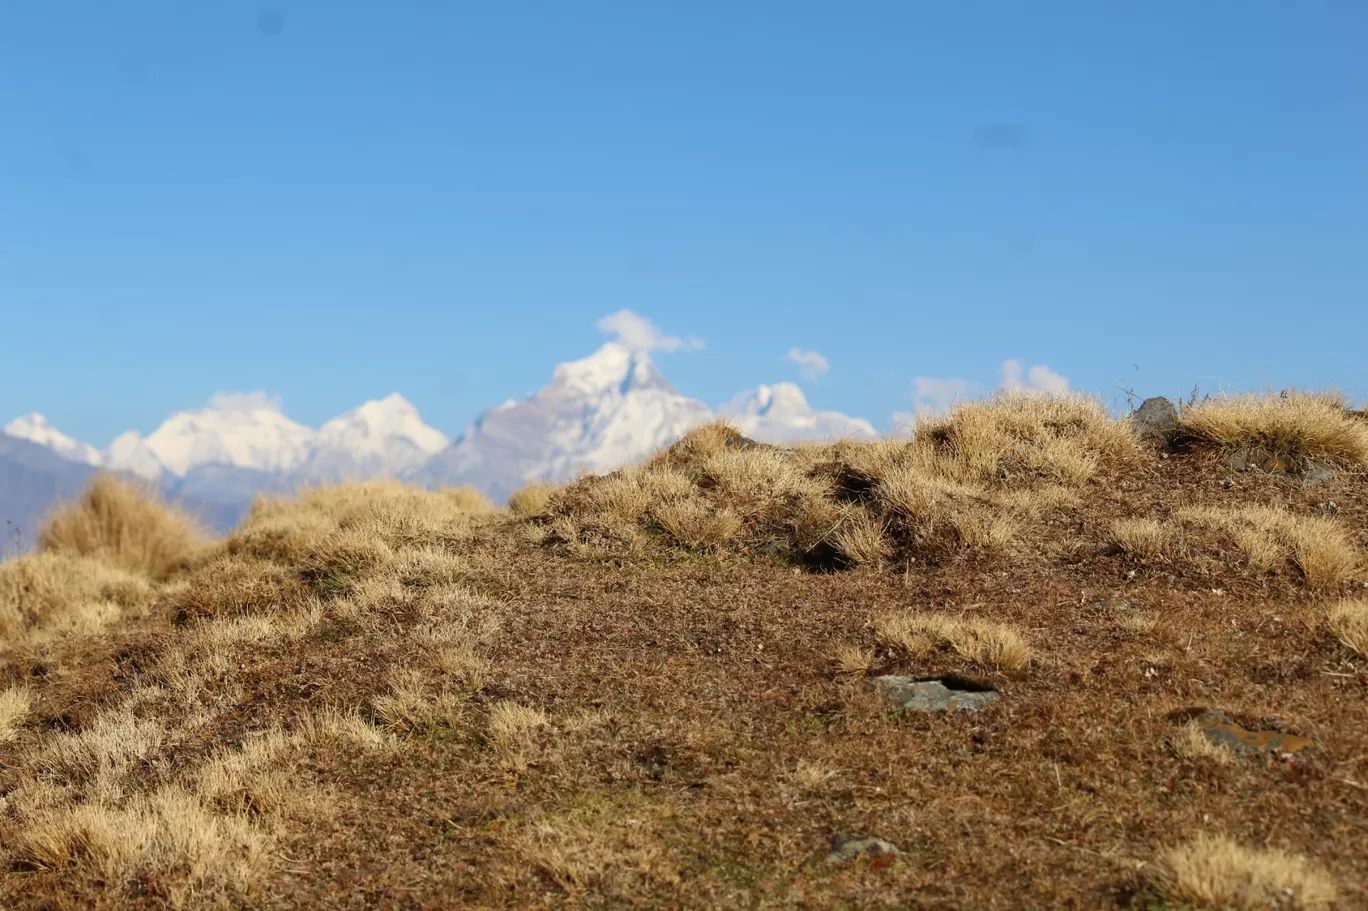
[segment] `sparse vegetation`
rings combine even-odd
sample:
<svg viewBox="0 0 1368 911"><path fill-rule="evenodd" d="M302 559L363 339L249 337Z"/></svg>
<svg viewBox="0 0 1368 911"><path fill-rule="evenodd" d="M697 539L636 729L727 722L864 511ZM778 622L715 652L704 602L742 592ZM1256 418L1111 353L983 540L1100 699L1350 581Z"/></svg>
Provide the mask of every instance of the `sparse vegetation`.
<svg viewBox="0 0 1368 911"><path fill-rule="evenodd" d="M498 907L933 907L1357 908L1368 871L1353 810L1364 785L1353 759L1368 751L1368 707L1354 686L1368 643L1361 554L1368 537L1367 475L1344 469L1332 494L1257 472L1229 486L1202 448L1259 445L1327 461L1331 436L1280 408L1332 416L1324 402L1247 406L1243 435L1216 436L1210 403L1186 409L1186 445L1164 458L1137 448L1125 426L1088 399L1014 396L963 405L904 438L766 447L717 422L620 473L520 491L505 511L470 491L425 492L393 482L344 485L262 500L226 540L205 541L166 505L108 481L54 518L44 550L0 562L0 906L10 907L338 907L349 904ZM1320 754L1247 762L1184 720L1199 703L1315 738ZM887 673L991 685L1001 697L980 715L890 713L870 678ZM893 840L909 857L814 865L848 831ZM1244 843L1195 834L1213 829L1252 834ZM1250 847L1270 831L1285 851Z"/></svg>

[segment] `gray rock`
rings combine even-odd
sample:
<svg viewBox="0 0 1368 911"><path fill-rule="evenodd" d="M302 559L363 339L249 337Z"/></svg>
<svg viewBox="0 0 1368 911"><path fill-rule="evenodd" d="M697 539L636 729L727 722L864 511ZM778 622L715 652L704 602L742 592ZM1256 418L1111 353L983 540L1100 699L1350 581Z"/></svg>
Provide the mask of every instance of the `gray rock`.
<svg viewBox="0 0 1368 911"><path fill-rule="evenodd" d="M1179 421L1176 408L1172 402L1162 397L1154 397L1144 400L1139 408L1129 418L1133 432L1145 443L1166 447L1173 433L1177 430Z"/></svg>
<svg viewBox="0 0 1368 911"><path fill-rule="evenodd" d="M880 838L855 834L841 834L836 836L826 859L828 863L842 863L852 861L864 855L872 858L897 856L901 853L894 845Z"/></svg>
<svg viewBox="0 0 1368 911"><path fill-rule="evenodd" d="M876 678L874 682L879 692L902 711L937 712L962 712L975 711L1000 698L1000 694L992 689L979 691L952 688L940 680L919 681L912 677L887 675Z"/></svg>
<svg viewBox="0 0 1368 911"><path fill-rule="evenodd" d="M1335 478L1334 472L1325 464L1312 461L1299 473L1299 477L1306 485L1319 485L1333 482Z"/></svg>

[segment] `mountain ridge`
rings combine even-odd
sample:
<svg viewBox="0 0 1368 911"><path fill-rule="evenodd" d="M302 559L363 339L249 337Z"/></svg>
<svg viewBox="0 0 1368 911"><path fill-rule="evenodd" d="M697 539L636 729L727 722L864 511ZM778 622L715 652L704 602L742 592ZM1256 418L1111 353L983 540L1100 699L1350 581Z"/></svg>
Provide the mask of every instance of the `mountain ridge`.
<svg viewBox="0 0 1368 911"><path fill-rule="evenodd" d="M601 473L640 461L698 425L722 416L759 441L779 443L844 436L875 437L869 421L812 409L798 385L783 381L746 390L716 410L679 392L660 371L647 350L614 339L583 358L557 365L548 383L528 396L485 409L455 440L424 423L417 408L399 393L367 401L314 429L286 417L278 401L260 393L217 394L205 408L175 413L145 437L133 429L118 436L102 451L61 433L37 413L10 422L24 441L58 460L46 469L74 479L61 465L84 466L83 478L102 468L156 482L165 493L210 505L210 512L224 521L239 516L257 494L285 492L310 484L389 476L428 487L472 485L499 501L530 481L566 481L582 471ZM0 498L0 512L12 509Z"/></svg>

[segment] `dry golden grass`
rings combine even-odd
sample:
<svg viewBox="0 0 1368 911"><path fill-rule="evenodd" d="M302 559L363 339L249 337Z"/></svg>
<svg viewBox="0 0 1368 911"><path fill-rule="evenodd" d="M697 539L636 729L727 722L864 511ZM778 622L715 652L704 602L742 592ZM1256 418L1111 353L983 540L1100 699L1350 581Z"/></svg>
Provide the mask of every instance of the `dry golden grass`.
<svg viewBox="0 0 1368 911"><path fill-rule="evenodd" d="M927 613L890 613L876 616L872 622L876 637L881 644L898 649L912 657L920 657L943 645L948 646L966 660L986 666L1013 669L1024 668L1030 661L1030 649L1020 633L1009 626L980 619L962 619Z"/></svg>
<svg viewBox="0 0 1368 911"><path fill-rule="evenodd" d="M1342 600L1331 608L1328 615L1330 627L1338 639L1347 647L1364 657L1368 657L1368 599Z"/></svg>
<svg viewBox="0 0 1368 911"><path fill-rule="evenodd" d="M1160 858L1159 886L1167 898L1174 901L1195 903L1201 907L1239 911L1266 911L1271 908L1293 911L1327 911L1336 901L1338 890L1327 874L1302 857L1276 849L1249 848L1227 838L1202 834L1189 842L1169 849Z"/></svg>
<svg viewBox="0 0 1368 911"><path fill-rule="evenodd" d="M490 741L495 745L506 748L515 748L528 744L536 733L549 727L550 723L545 713L539 708L505 700L493 704L488 711L487 724L487 733Z"/></svg>
<svg viewBox="0 0 1368 911"><path fill-rule="evenodd" d="M1169 556L1175 541L1175 533L1172 525L1150 518L1128 518L1112 521L1110 533L1112 542L1127 554L1141 560L1150 561L1163 560Z"/></svg>
<svg viewBox="0 0 1368 911"><path fill-rule="evenodd" d="M506 839L512 854L523 868L536 870L549 879L568 897L599 896L619 903L629 899L637 888L648 881L669 888L678 888L681 878L669 859L663 841L640 816L612 806L597 806L578 810L560 817L537 820L509 834Z"/></svg>
<svg viewBox="0 0 1368 911"><path fill-rule="evenodd" d="M1229 536L1246 555L1252 568L1262 571L1275 570L1289 558L1299 568L1308 585L1317 588L1330 587L1351 579L1362 567L1361 556L1341 525L1335 519L1325 516L1300 516L1280 507L1258 505L1231 507L1191 507L1178 510L1177 517L1183 523L1212 528Z"/></svg>
<svg viewBox="0 0 1368 911"><path fill-rule="evenodd" d="M831 661L836 673L841 676L860 677L865 676L873 665L876 656L872 649L846 644L838 647L831 656Z"/></svg>
<svg viewBox="0 0 1368 911"><path fill-rule="evenodd" d="M1335 394L1290 391L1280 396L1243 395L1209 399L1184 410L1180 417L1180 434L1190 439L1213 444L1225 450L1261 452L1292 467L1310 458L1349 467L1368 465L1368 424L1351 416L1343 398Z"/></svg>
<svg viewBox="0 0 1368 911"><path fill-rule="evenodd" d="M390 693L373 698L372 703L378 717L391 729L410 733L430 730L440 725L455 727L459 724L463 710L461 700L453 695L435 690L425 674L415 669L407 668L395 671L390 678Z"/></svg>
<svg viewBox="0 0 1368 911"><path fill-rule="evenodd" d="M1177 756L1189 760L1204 760L1223 765L1231 762L1235 755L1230 750L1215 743L1204 733L1202 728L1193 720L1184 725L1170 740L1170 745Z"/></svg>
<svg viewBox="0 0 1368 911"><path fill-rule="evenodd" d="M38 538L40 550L94 557L131 572L143 574L154 580L163 580L189 567L206 547L205 534L190 517L163 504L152 487L146 487L105 474L97 474L85 493L75 502L57 509L40 529Z"/></svg>
<svg viewBox="0 0 1368 911"><path fill-rule="evenodd" d="M546 510L554 492L558 489L556 485L542 482L534 482L521 488L510 495L508 502L508 508L515 516L526 517L542 514Z"/></svg>
<svg viewBox="0 0 1368 911"><path fill-rule="evenodd" d="M92 630L128 614L144 610L153 598L154 589L147 579L92 557L66 552L41 552L0 562L0 646L32 637L42 637L80 630Z"/></svg>
<svg viewBox="0 0 1368 911"><path fill-rule="evenodd" d="M1112 419L1096 400L1075 396L1054 398L1025 394L960 404L947 418L920 422L912 439L848 440L783 448L754 443L723 422L700 427L640 466L599 478L583 478L549 496L531 541L552 543L588 560L603 560L616 550L647 553L653 536L665 544L716 551L780 553L812 567L877 565L902 556L1008 550L1041 516L1077 505L1077 488L1106 466L1129 465L1142 457L1127 425Z"/></svg>
<svg viewBox="0 0 1368 911"><path fill-rule="evenodd" d="M728 544L739 535L743 527L741 519L727 507L718 508L701 499L687 499L662 502L651 507L651 514L654 519L676 543L689 548L715 548Z"/></svg>
<svg viewBox="0 0 1368 911"><path fill-rule="evenodd" d="M892 554L892 548L886 537L887 525L861 509L850 509L845 515L832 534L832 542L839 553L852 565L877 565Z"/></svg>
<svg viewBox="0 0 1368 911"><path fill-rule="evenodd" d="M1077 395L1051 397L1022 393L1004 393L990 400L959 403L947 417L917 422L913 440L931 446L938 457L937 471L946 479L967 483L988 483L1017 477L1078 486L1096 473L1101 463L1122 464L1134 461L1140 456L1137 441L1125 425L1112 418L1100 401Z"/></svg>
<svg viewBox="0 0 1368 911"><path fill-rule="evenodd" d="M0 692L0 744L16 738L19 729L27 719L31 708L32 697L27 689L19 687L11 687Z"/></svg>

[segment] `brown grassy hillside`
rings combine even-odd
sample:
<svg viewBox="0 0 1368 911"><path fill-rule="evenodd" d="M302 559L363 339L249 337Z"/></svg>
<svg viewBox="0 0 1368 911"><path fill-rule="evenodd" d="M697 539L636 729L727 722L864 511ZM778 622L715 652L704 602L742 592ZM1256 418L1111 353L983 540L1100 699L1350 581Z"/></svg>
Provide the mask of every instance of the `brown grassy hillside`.
<svg viewBox="0 0 1368 911"><path fill-rule="evenodd" d="M1211 400L1186 410L1154 451L1090 400L1011 397L964 405L905 439L778 448L753 443L722 424L700 429L638 468L520 493L505 511L464 489L426 493L387 482L318 489L291 500L263 499L228 539L210 543L175 512L105 478L43 531L41 552L0 563L0 904L17 908L438 908L465 907L1349 909L1368 904L1368 423L1333 396ZM1000 696L975 713L898 713L883 694L885 675L942 680L967 693ZM1270 733L1232 741L1240 727Z"/></svg>

